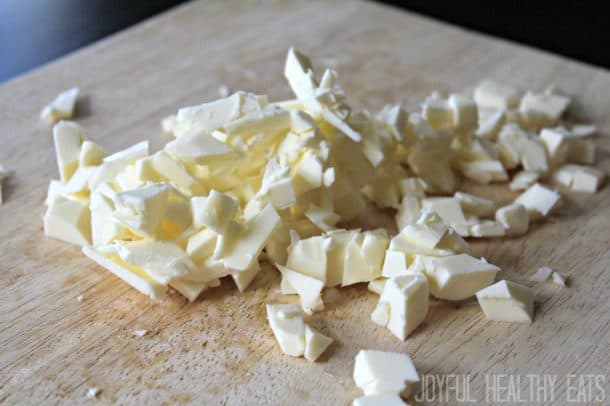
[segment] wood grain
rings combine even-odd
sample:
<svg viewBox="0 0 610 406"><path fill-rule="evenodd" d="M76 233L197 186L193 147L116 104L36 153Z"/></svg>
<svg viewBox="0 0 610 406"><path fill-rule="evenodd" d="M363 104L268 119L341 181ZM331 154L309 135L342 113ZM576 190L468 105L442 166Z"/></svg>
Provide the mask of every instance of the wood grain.
<svg viewBox="0 0 610 406"><path fill-rule="evenodd" d="M268 268L243 295L228 280L190 305L176 295L157 305L82 256L77 248L43 237L40 224L48 180L57 177L50 128L38 121L39 110L61 90L77 84L85 95L78 108L78 120L94 139L112 151L148 137L156 148L168 140L160 132L159 119L183 106L216 98L218 85L268 94L272 100L291 96L281 73L286 49L292 44L310 54L317 64L336 67L353 107L377 109L389 102L401 100L412 111L431 90L451 91L468 88L486 76L524 88L541 88L554 82L577 99L573 116L599 124L603 135L598 138L598 168L610 170L609 132L610 74L606 71L455 28L384 6L359 2L216 2L189 3L0 86L0 160L12 173L3 190L5 202L0 211L0 404L81 403L89 387L102 388L98 403L146 404L296 404L341 405L360 395L351 378L354 356L360 348L403 351L411 355L422 374L469 374L471 395L485 404L485 373L556 374L555 404L565 403L567 374L600 374L605 376L606 400L610 395L609 380L610 308L608 297L610 254L610 187L593 196L569 195L561 211L523 238L473 243L474 252L503 267L500 277L525 282L535 267L547 265L571 277L568 290L549 284L534 287L540 303L532 326L486 322L475 300L457 304L433 301L427 321L404 344L367 320L378 298L360 285L325 293L326 310L313 316L310 323L337 340L318 363L282 356L263 317L265 302L292 300L278 295L278 274ZM137 328L152 331L145 338L132 335Z"/></svg>

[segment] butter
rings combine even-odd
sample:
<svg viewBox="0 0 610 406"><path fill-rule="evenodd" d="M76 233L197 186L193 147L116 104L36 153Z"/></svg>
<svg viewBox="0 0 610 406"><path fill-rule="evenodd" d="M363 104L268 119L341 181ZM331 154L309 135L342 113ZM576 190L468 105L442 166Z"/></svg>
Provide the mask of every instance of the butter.
<svg viewBox="0 0 610 406"><path fill-rule="evenodd" d="M289 247L286 267L324 282L327 280L327 253L331 243L329 237L320 236L317 236L297 241Z"/></svg>
<svg viewBox="0 0 610 406"><path fill-rule="evenodd" d="M211 162L226 160L231 159L233 154L232 148L228 145L219 141L212 136L202 131L189 131L165 145L164 150L176 158L184 162L199 164L207 164Z"/></svg>
<svg viewBox="0 0 610 406"><path fill-rule="evenodd" d="M66 198L62 196L58 196L51 201L47 210L44 216L44 231L46 236L58 239L72 244L84 246L91 244L91 213L89 207L83 202Z"/></svg>
<svg viewBox="0 0 610 406"><path fill-rule="evenodd" d="M324 281L276 264L276 266L282 274L282 280L287 285L285 288L291 289L299 295L300 300L303 311L307 314L312 314L313 312L323 310L324 306L321 297L321 293L324 286Z"/></svg>
<svg viewBox="0 0 610 406"><path fill-rule="evenodd" d="M388 395L375 395L365 396L354 399L352 406L403 406L407 404L401 400L401 396L394 394Z"/></svg>
<svg viewBox="0 0 610 406"><path fill-rule="evenodd" d="M566 286L566 278L562 275L556 272L553 272L552 275L552 279L553 283L561 287L565 288Z"/></svg>
<svg viewBox="0 0 610 406"><path fill-rule="evenodd" d="M238 206L238 201L231 197L215 190L211 190L207 197L195 197L191 198L191 207L194 227L200 228L204 226L222 235L229 221L233 220L237 212Z"/></svg>
<svg viewBox="0 0 610 406"><path fill-rule="evenodd" d="M162 300L165 296L167 288L165 285L158 282L152 278L144 271L140 269L122 264L120 259L114 260L93 248L84 244L83 249L83 254L127 283L137 290L154 300Z"/></svg>
<svg viewBox="0 0 610 406"><path fill-rule="evenodd" d="M473 237L501 237L506 235L506 230L503 223L499 221L493 220L484 220L469 226L469 235Z"/></svg>
<svg viewBox="0 0 610 406"><path fill-rule="evenodd" d="M488 80L485 80L476 87L474 91L474 99L479 108L484 109L504 111L517 107L519 103L519 92L512 87L496 82Z"/></svg>
<svg viewBox="0 0 610 406"><path fill-rule="evenodd" d="M378 304L371 317L375 323L388 328L397 338L404 341L411 332L420 325L427 315L428 309L428 283L425 276L417 273L394 277L388 279L384 286Z"/></svg>
<svg viewBox="0 0 610 406"><path fill-rule="evenodd" d="M500 208L496 211L495 216L496 221L503 225L503 226L506 231L506 235L511 236L519 236L525 234L529 227L529 214L526 208L522 205L518 203L513 203Z"/></svg>
<svg viewBox="0 0 610 406"><path fill-rule="evenodd" d="M461 94L451 94L448 99L448 105L452 115L452 125L454 129L460 133L470 133L476 129L478 122L478 111L475 102L468 96Z"/></svg>
<svg viewBox="0 0 610 406"><path fill-rule="evenodd" d="M457 199L461 206L463 213L468 215L482 217L487 217L491 216L495 212L496 206L494 201L467 193L458 191L454 195L455 199Z"/></svg>
<svg viewBox="0 0 610 406"><path fill-rule="evenodd" d="M428 279L430 292L434 296L440 299L451 300L463 300L472 296L478 291L490 285L494 280L497 273L500 269L496 266L466 254L460 254L437 258L428 256L423 258L425 269L425 274Z"/></svg>
<svg viewBox="0 0 610 406"><path fill-rule="evenodd" d="M596 168L572 164L565 164L559 168L553 173L552 178L553 182L564 187L576 192L581 192L594 193L597 191L604 181L606 176L604 172Z"/></svg>
<svg viewBox="0 0 610 406"><path fill-rule="evenodd" d="M308 361L312 362L316 360L330 345L333 341L333 339L325 335L305 324L305 347L304 356Z"/></svg>
<svg viewBox="0 0 610 406"><path fill-rule="evenodd" d="M84 140L80 147L78 163L79 167L96 166L102 164L104 158L108 155L106 151L101 147L97 144L92 141L88 140Z"/></svg>
<svg viewBox="0 0 610 406"><path fill-rule="evenodd" d="M224 258L225 267L237 271L242 271L251 267L253 263L258 257L276 227L280 223L280 218L271 205L267 205L260 213L246 223L237 240Z"/></svg>
<svg viewBox="0 0 610 406"><path fill-rule="evenodd" d="M72 118L79 93L79 87L74 87L59 93L52 102L43 108L40 115L42 119L50 123L54 123L58 121Z"/></svg>
<svg viewBox="0 0 610 406"><path fill-rule="evenodd" d="M541 267L537 269L537 271L529 278L531 281L538 282L544 282L549 279L553 273L552 269L548 267Z"/></svg>
<svg viewBox="0 0 610 406"><path fill-rule="evenodd" d="M538 182L540 175L538 172L528 171L521 171L514 175L509 187L510 190L517 191L526 190L534 184Z"/></svg>
<svg viewBox="0 0 610 406"><path fill-rule="evenodd" d="M118 256L126 263L132 266L144 269L151 277L160 283L166 285L176 279L182 278L197 281L196 266L182 249L172 242L143 240L141 241L127 242L115 245Z"/></svg>
<svg viewBox="0 0 610 406"><path fill-rule="evenodd" d="M527 209L531 219L537 219L541 217L546 216L550 213L552 209L556 207L560 199L560 194L538 183L536 183L529 188L516 199L515 202L522 205Z"/></svg>
<svg viewBox="0 0 610 406"><path fill-rule="evenodd" d="M366 396L379 395L398 395L407 389L407 385L419 382L419 376L410 358L406 354L373 350L360 350L355 358L353 377L356 384L363 391Z"/></svg>
<svg viewBox="0 0 610 406"><path fill-rule="evenodd" d="M60 177L63 182L68 182L78 166L81 146L85 138L84 130L76 123L68 121L61 121L53 126L53 136L57 162L59 169Z"/></svg>
<svg viewBox="0 0 610 406"><path fill-rule="evenodd" d="M551 125L557 122L568 106L571 100L568 97L556 94L548 93L539 93L527 92L521 99L519 106L520 113L525 117L528 122L532 122L538 125Z"/></svg>
<svg viewBox="0 0 610 406"><path fill-rule="evenodd" d="M326 350L333 340L317 331L306 324L303 320L299 307L291 304L267 304L266 308L268 321L274 335L283 353L287 355L298 357L303 356L309 361L314 361Z"/></svg>
<svg viewBox="0 0 610 406"><path fill-rule="evenodd" d="M533 321L534 306L534 294L529 288L511 281L502 280L481 290L476 293L477 299L485 315L488 320L530 323Z"/></svg>
<svg viewBox="0 0 610 406"><path fill-rule="evenodd" d="M136 189L118 193L116 195L114 218L137 234L146 237L154 236L157 232L160 225L167 212L169 195L169 189L167 185L161 183L159 184L153 184L140 189Z"/></svg>
<svg viewBox="0 0 610 406"><path fill-rule="evenodd" d="M381 295L383 291L385 285L388 279L386 278L379 278L374 280L373 280L368 283L367 288L370 291L378 295Z"/></svg>
<svg viewBox="0 0 610 406"><path fill-rule="evenodd" d="M247 288L253 281L260 271L260 266L258 262L259 261L255 261L250 268L240 272L236 272L231 274L232 279L233 279L235 284L240 292L244 292Z"/></svg>

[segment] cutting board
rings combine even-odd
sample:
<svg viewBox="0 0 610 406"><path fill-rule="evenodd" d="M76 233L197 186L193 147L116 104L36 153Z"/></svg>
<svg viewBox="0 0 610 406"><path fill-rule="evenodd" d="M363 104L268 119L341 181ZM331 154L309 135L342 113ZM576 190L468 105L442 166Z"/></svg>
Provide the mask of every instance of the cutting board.
<svg viewBox="0 0 610 406"><path fill-rule="evenodd" d="M527 277L539 266L547 265L569 276L569 287L563 290L550 283L534 285L538 303L533 325L487 322L475 300L456 303L433 301L426 322L404 343L368 320L378 298L360 285L324 293L325 310L310 317L308 322L336 340L317 363L285 356L280 351L265 320L264 303L295 301L278 293L279 274L268 267L243 295L227 280L192 304L175 294L156 304L81 255L79 248L43 237L41 218L48 181L57 177L50 127L38 120L39 110L61 90L78 84L83 92L76 119L95 141L112 151L149 138L156 149L169 139L160 132L159 120L182 106L217 99L219 85L266 94L274 100L292 97L282 74L285 53L291 44L311 55L318 69L328 65L337 69L352 106L377 110L386 103L401 101L412 112L433 89L445 92L468 89L486 76L524 88L540 89L554 83L576 99L572 113L577 119L599 124L597 167L609 171L610 75L607 71L442 24L386 6L361 2L225 2L188 3L0 86L0 161L12 172L2 191L6 202L0 208L0 404L82 403L89 387L101 388L97 403L148 404L292 404L345 405L361 394L351 379L355 354L363 348L405 352L412 357L419 373L436 378L453 374L468 382L469 397L485 404L491 380L506 373L520 378L522 396L529 394L528 374L555 375L554 404L564 404L573 384L567 381L568 374L604 376L605 400L610 399L609 370L610 306L608 300L610 253L610 186L595 195L567 195L561 209L547 221L534 225L526 237L472 242L473 252L502 267L500 276L533 286ZM379 217L372 211L363 214L362 220L373 225ZM143 338L132 334L137 329L150 330ZM428 392L438 386L428 379L424 387ZM515 195L497 194L491 194L507 201Z"/></svg>

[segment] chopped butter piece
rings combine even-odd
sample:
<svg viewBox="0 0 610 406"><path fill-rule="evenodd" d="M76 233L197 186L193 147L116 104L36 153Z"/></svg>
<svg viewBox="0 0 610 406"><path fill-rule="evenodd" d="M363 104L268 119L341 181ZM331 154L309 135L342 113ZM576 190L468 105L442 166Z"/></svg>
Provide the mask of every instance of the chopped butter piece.
<svg viewBox="0 0 610 406"><path fill-rule="evenodd" d="M474 99L476 103L481 109L498 110L502 111L511 109L517 107L519 100L519 94L517 90L507 85L502 84L489 80L484 80L474 89Z"/></svg>
<svg viewBox="0 0 610 406"><path fill-rule="evenodd" d="M299 296L303 310L307 314L312 314L313 312L323 310L324 306L321 297L321 293L324 286L324 281L290 269L277 264L276 266L282 274L282 279L290 288L291 286Z"/></svg>
<svg viewBox="0 0 610 406"><path fill-rule="evenodd" d="M413 384L419 382L419 376L410 357L402 353L386 352L375 350L360 350L355 358L355 362L353 376L355 382L358 387L363 390L366 396L376 395L391 394L398 395L406 389L408 384Z"/></svg>
<svg viewBox="0 0 610 406"><path fill-rule="evenodd" d="M167 287L150 277L150 275L140 268L130 266L124 263L118 258L111 258L91 247L86 245L81 249L85 255L99 265L111 272L142 293L154 300L161 300L165 295Z"/></svg>
<svg viewBox="0 0 610 406"><path fill-rule="evenodd" d="M546 267L541 267L537 269L537 270L530 278L531 281L538 282L543 282L547 280L553 274L553 270L551 268L544 266Z"/></svg>
<svg viewBox="0 0 610 406"><path fill-rule="evenodd" d="M553 272L552 275L552 282L561 287L566 287L566 278L562 275L556 272Z"/></svg>
<svg viewBox="0 0 610 406"><path fill-rule="evenodd" d="M207 197L192 197L191 202L193 225L198 228L204 226L209 228L219 234L223 234L228 224L236 215L238 207L238 200L212 189Z"/></svg>
<svg viewBox="0 0 610 406"><path fill-rule="evenodd" d="M557 122L564 112L570 103L570 99L568 97L551 93L539 93L527 92L522 98L520 102L519 109L522 115L530 122L538 123L542 125L551 125Z"/></svg>
<svg viewBox="0 0 610 406"><path fill-rule="evenodd" d="M88 399L92 399L92 400L96 399L101 392L101 389L96 387L93 387L88 389L86 396Z"/></svg>
<svg viewBox="0 0 610 406"><path fill-rule="evenodd" d="M552 178L554 182L572 190L572 191L594 193L599 189L605 178L605 173L593 167L584 166L572 164L566 164L559 168L553 173Z"/></svg>
<svg viewBox="0 0 610 406"><path fill-rule="evenodd" d="M470 133L476 128L478 121L478 113L476 103L469 97L462 94L450 94L448 101L448 105L452 113L453 127L459 132L466 133Z"/></svg>
<svg viewBox="0 0 610 406"><path fill-rule="evenodd" d="M454 195L461 205L462 209L465 214L474 216L487 217L491 216L494 212L496 205L494 201L467 193L458 191Z"/></svg>
<svg viewBox="0 0 610 406"><path fill-rule="evenodd" d="M45 235L54 238L73 244L84 246L91 244L91 213L89 207L83 202L66 198L62 196L57 196L50 204L44 217L44 229Z"/></svg>
<svg viewBox="0 0 610 406"><path fill-rule="evenodd" d="M377 306L372 316L373 321L378 324L388 328L395 336L404 341L407 337L426 317L428 310L428 283L425 276L421 274L414 273L414 274L398 276L388 279L385 285ZM386 313L381 317L374 317L381 312Z"/></svg>
<svg viewBox="0 0 610 406"><path fill-rule="evenodd" d="M530 323L533 321L534 306L534 294L530 288L511 281L502 280L477 292L476 297L485 315L488 320Z"/></svg>
<svg viewBox="0 0 610 406"><path fill-rule="evenodd" d="M92 141L84 140L80 148L79 157L79 167L88 166L96 166L102 163L104 158L108 155L106 151L101 147Z"/></svg>
<svg viewBox="0 0 610 406"><path fill-rule="evenodd" d="M510 190L517 191L526 190L538 181L540 177L540 173L532 171L521 171L514 175L509 187Z"/></svg>
<svg viewBox="0 0 610 406"><path fill-rule="evenodd" d="M238 271L242 271L251 267L253 262L257 260L259 255L276 227L280 221L280 217L271 205L267 205L262 211L246 223L243 231L238 237L233 246L224 259L225 265L227 268Z"/></svg>
<svg viewBox="0 0 610 406"><path fill-rule="evenodd" d="M166 214L168 206L169 192L168 186L164 184L152 184L143 188L121 192L116 194L116 209L113 215L116 220L128 227L134 232L140 235L149 237L155 235L159 226Z"/></svg>
<svg viewBox="0 0 610 406"><path fill-rule="evenodd" d="M466 254L460 254L443 257L423 257L425 269L425 273L428 278L430 293L434 296L440 299L451 300L463 300L473 296L476 292L485 287L490 285L494 280L497 273L500 269L496 266Z"/></svg>
<svg viewBox="0 0 610 406"><path fill-rule="evenodd" d="M561 196L556 192L538 183L536 183L529 188L514 201L524 206L528 211L531 219L536 219L549 214L559 201Z"/></svg>
<svg viewBox="0 0 610 406"><path fill-rule="evenodd" d="M57 162L59 169L60 177L63 182L67 182L76 170L78 166L81 147L85 138L84 130L76 123L68 121L61 121L53 126L53 136Z"/></svg>
<svg viewBox="0 0 610 406"><path fill-rule="evenodd" d="M50 123L54 123L60 120L68 119L72 118L79 93L79 87L74 87L58 94L52 102L43 108L40 115L42 119Z"/></svg>
<svg viewBox="0 0 610 406"><path fill-rule="evenodd" d="M304 356L307 360L312 362L316 360L330 345L333 341L333 339L325 335L305 324L305 347Z"/></svg>
<svg viewBox="0 0 610 406"><path fill-rule="evenodd" d="M368 283L367 288L370 291L379 295L381 295L381 294L386 283L388 279L386 278L379 278L374 280L373 280Z"/></svg>
<svg viewBox="0 0 610 406"><path fill-rule="evenodd" d="M230 159L233 153L232 148L226 144L217 140L216 138L204 132L198 131L189 131L165 145L164 150L180 160L186 162L203 165L214 162Z"/></svg>
<svg viewBox="0 0 610 406"><path fill-rule="evenodd" d="M303 356L309 361L314 361L326 350L333 340L312 328L304 322L298 305L288 304L267 304L266 308L268 320L273 333L280 346L281 349L285 354L298 357Z"/></svg>
<svg viewBox="0 0 610 406"><path fill-rule="evenodd" d="M407 404L401 400L400 396L396 394L387 394L383 395L375 395L365 396L354 399L352 406L403 406Z"/></svg>
<svg viewBox="0 0 610 406"><path fill-rule="evenodd" d="M174 243L162 241L140 240L142 241L127 242L115 245L117 253L122 260L129 265L144 269L152 278L165 285L178 278L184 278L192 280L197 280L194 274L196 270L196 266L182 249Z"/></svg>
<svg viewBox="0 0 610 406"><path fill-rule="evenodd" d="M506 231L504 226L502 222L491 220L484 220L469 226L469 235L473 237L500 237L506 235Z"/></svg>
<svg viewBox="0 0 610 406"><path fill-rule="evenodd" d="M501 223L506 231L506 235L511 236L519 236L525 234L529 227L529 214L525 207L518 203L513 203L497 209L495 216L497 222Z"/></svg>

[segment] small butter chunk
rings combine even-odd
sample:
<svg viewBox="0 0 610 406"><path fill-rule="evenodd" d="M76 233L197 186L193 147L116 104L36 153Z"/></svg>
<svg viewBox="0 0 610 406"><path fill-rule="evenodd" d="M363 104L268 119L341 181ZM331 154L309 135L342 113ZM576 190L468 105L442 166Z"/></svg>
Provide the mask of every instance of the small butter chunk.
<svg viewBox="0 0 610 406"><path fill-rule="evenodd" d="M491 216L494 212L496 205L494 201L468 193L458 191L453 195L459 202L461 206L464 213L472 216L487 217Z"/></svg>
<svg viewBox="0 0 610 406"><path fill-rule="evenodd" d="M84 255L126 282L137 290L155 300L162 300L165 296L167 286L158 282L151 277L147 272L140 268L130 266L117 257L112 257L94 248L85 245L82 249Z"/></svg>
<svg viewBox="0 0 610 406"><path fill-rule="evenodd" d="M458 132L467 133L472 132L477 127L478 119L478 113L476 104L470 97L462 94L450 94L448 101L448 105L452 114L453 126Z"/></svg>
<svg viewBox="0 0 610 406"><path fill-rule="evenodd" d="M44 229L45 235L54 238L70 243L83 246L91 244L91 213L89 207L83 202L66 198L62 196L57 196L50 204L44 217Z"/></svg>
<svg viewBox="0 0 610 406"><path fill-rule="evenodd" d="M224 259L225 266L230 269L238 271L242 271L250 268L257 259L276 227L280 222L280 218L272 205L267 205L261 212L251 219L245 224L244 229L238 236L230 251L227 254Z"/></svg>
<svg viewBox="0 0 610 406"><path fill-rule="evenodd" d="M566 287L566 279L564 276L557 272L553 272L552 275L552 279L553 283L561 287Z"/></svg>
<svg viewBox="0 0 610 406"><path fill-rule="evenodd" d="M358 387L363 390L366 396L377 395L398 395L406 389L408 384L413 384L419 382L419 376L410 357L402 353L386 352L375 350L360 350L355 358L355 362L353 376L355 382Z"/></svg>
<svg viewBox="0 0 610 406"><path fill-rule="evenodd" d="M502 84L489 80L485 80L476 87L474 91L474 99L476 103L481 109L496 110L502 111L514 108L519 104L519 94L517 90L507 85Z"/></svg>
<svg viewBox="0 0 610 406"><path fill-rule="evenodd" d="M377 395L365 396L354 399L352 406L402 406L406 405L399 395L395 394L390 394L388 395Z"/></svg>
<svg viewBox="0 0 610 406"><path fill-rule="evenodd" d="M432 198L427 198L422 200L422 211L436 212L440 216L443 221L455 230L461 235L466 235L465 227L466 221L460 200L453 197L436 197Z"/></svg>
<svg viewBox="0 0 610 406"><path fill-rule="evenodd" d="M569 105L570 101L568 97L547 92L543 93L539 93L527 92L522 98L520 102L519 109L520 113L525 117L528 122L538 123L544 125L550 125L556 123Z"/></svg>
<svg viewBox="0 0 610 406"><path fill-rule="evenodd" d="M326 350L333 340L307 325L303 320L299 306L292 304L266 304L267 318L273 333L283 353L292 356L298 357L303 356L310 361L314 361Z"/></svg>
<svg viewBox="0 0 610 406"><path fill-rule="evenodd" d="M231 275L239 291L242 292L246 290L247 288L253 281L260 271L260 265L258 261L255 261L251 267L243 271L239 272L232 273Z"/></svg>
<svg viewBox="0 0 610 406"><path fill-rule="evenodd" d="M382 292L386 282L387 282L388 278L380 278L373 280L368 283L367 288L370 291L377 294L377 295L381 295Z"/></svg>
<svg viewBox="0 0 610 406"><path fill-rule="evenodd" d="M449 105L450 104L437 93L434 93L425 100L422 106L422 115L431 127L435 129L448 128L452 128L454 120L453 116L453 112Z"/></svg>
<svg viewBox="0 0 610 406"><path fill-rule="evenodd" d="M116 220L128 227L134 232L139 235L146 236L152 236L156 234L158 228L167 212L169 195L169 189L167 185L161 184L152 184L143 188L125 191L116 194L116 199L115 201L116 209L113 215Z"/></svg>
<svg viewBox="0 0 610 406"><path fill-rule="evenodd" d="M84 140L84 142L82 143L79 155L79 166L93 166L100 165L108 154L104 149L97 144L92 141Z"/></svg>
<svg viewBox="0 0 610 406"><path fill-rule="evenodd" d="M389 278L406 274L407 272L407 257L405 253L400 251L387 250L385 256L381 274L384 277Z"/></svg>
<svg viewBox="0 0 610 406"><path fill-rule="evenodd" d="M461 161L456 164L461 173L467 178L482 184L488 184L492 182L502 182L508 180L508 175L504 167L500 161L496 160L480 160L476 161Z"/></svg>
<svg viewBox="0 0 610 406"><path fill-rule="evenodd" d="M316 236L300 240L291 245L288 252L286 267L309 276L325 282L327 278L327 254L330 244L329 238L322 236Z"/></svg>
<svg viewBox="0 0 610 406"><path fill-rule="evenodd" d="M78 167L81 147L85 138L85 133L81 126L73 122L67 121L61 121L53 127L53 136L57 162L59 169L60 177L63 182L67 182Z"/></svg>
<svg viewBox="0 0 610 406"><path fill-rule="evenodd" d="M515 202L525 207L528 211L531 219L537 219L543 216L547 216L558 204L561 196L557 192L538 183L536 183L529 188L516 199Z"/></svg>
<svg viewBox="0 0 610 406"><path fill-rule="evenodd" d="M49 104L43 108L40 115L42 119L50 123L54 123L60 120L72 118L79 93L79 87L74 87L62 92Z"/></svg>
<svg viewBox="0 0 610 406"><path fill-rule="evenodd" d="M149 331L145 329L138 329L133 331L133 335L134 335L138 337L143 337L147 335Z"/></svg>
<svg viewBox="0 0 610 406"><path fill-rule="evenodd" d="M506 235L506 230L502 222L498 221L490 220L484 220L469 226L469 235L472 237L501 237Z"/></svg>
<svg viewBox="0 0 610 406"><path fill-rule="evenodd" d="M307 360L312 362L316 360L330 345L333 341L333 339L327 336L312 328L306 324L305 327L305 347L304 356Z"/></svg>
<svg viewBox="0 0 610 406"><path fill-rule="evenodd" d="M428 283L425 276L421 274L414 273L414 274L399 276L388 279L384 287L377 306L372 316L373 321L378 324L388 328L395 336L401 340L405 340L412 331L421 324L428 312ZM381 314L383 317L374 317Z"/></svg>
<svg viewBox="0 0 610 406"><path fill-rule="evenodd" d="M212 162L230 159L233 152L232 148L224 143L219 141L212 136L204 132L196 131L189 131L165 145L164 150L180 160L186 162L204 165Z"/></svg>
<svg viewBox="0 0 610 406"><path fill-rule="evenodd" d="M425 273L428 278L430 293L434 296L440 299L451 300L463 300L473 296L476 292L485 287L490 285L494 280L497 273L500 269L496 266L466 254L461 254L444 257L424 257L423 260L425 268Z"/></svg>
<svg viewBox="0 0 610 406"><path fill-rule="evenodd" d="M282 280L286 288L291 287L299 296L303 311L307 314L312 314L313 312L323 310L324 306L321 297L321 293L324 286L324 281L315 278L305 274L295 271L277 264L276 265L282 274Z"/></svg>
<svg viewBox="0 0 610 406"><path fill-rule="evenodd" d="M389 241L388 233L383 229L372 230L354 235L351 241L346 245L345 252L345 259L343 273L342 286L346 286L361 282L368 282L381 276L381 270L385 254Z"/></svg>
<svg viewBox="0 0 610 406"><path fill-rule="evenodd" d="M577 125L573 125L570 129L570 134L575 137L590 137L595 135L598 131L598 129L596 125L586 124L575 124Z"/></svg>
<svg viewBox="0 0 610 406"><path fill-rule="evenodd" d="M223 234L229 221L233 220L237 212L238 206L238 201L230 196L219 192L215 190L211 190L207 197L195 197L191 198L191 207L194 226L199 228L205 226L218 233Z"/></svg>
<svg viewBox="0 0 610 406"><path fill-rule="evenodd" d="M577 192L595 193L604 182L606 174L597 168L571 164L566 164L559 168L553 173L552 178L555 183Z"/></svg>
<svg viewBox="0 0 610 406"><path fill-rule="evenodd" d="M545 282L553 274L553 270L551 268L547 267L541 267L537 269L537 270L530 278L531 281L538 282Z"/></svg>
<svg viewBox="0 0 610 406"><path fill-rule="evenodd" d="M533 322L534 304L534 293L530 288L511 281L502 280L477 292L476 297L487 319L497 321L503 321L529 323Z"/></svg>
<svg viewBox="0 0 610 406"><path fill-rule="evenodd" d="M287 304L266 304L267 318L273 333L282 350L285 354L298 357L303 355L305 350L305 324L301 315L301 311L299 305Z"/></svg>
<svg viewBox="0 0 610 406"><path fill-rule="evenodd" d="M496 221L502 224L506 231L506 235L511 236L519 236L525 234L529 227L529 214L525 207L518 203L512 203L497 210L495 215Z"/></svg>
<svg viewBox="0 0 610 406"><path fill-rule="evenodd" d="M101 389L96 387L93 387L88 389L86 396L89 399L93 399L91 400L97 399L98 395L101 393Z"/></svg>
<svg viewBox="0 0 610 406"><path fill-rule="evenodd" d="M197 276L191 274L195 273L196 269L195 265L182 249L173 242L142 240L141 241L127 242L116 245L117 253L124 262L132 266L145 269L149 275L160 283L167 284L173 280L182 277L191 277L195 278Z"/></svg>
<svg viewBox="0 0 610 406"><path fill-rule="evenodd" d="M284 69L284 74L292 90L298 99L306 99L314 95L314 92L317 87L317 84L314 78L311 62L308 57L291 47L288 52Z"/></svg>
<svg viewBox="0 0 610 406"><path fill-rule="evenodd" d="M509 187L510 190L517 191L526 190L538 181L540 177L540 173L532 171L521 171L514 175Z"/></svg>

